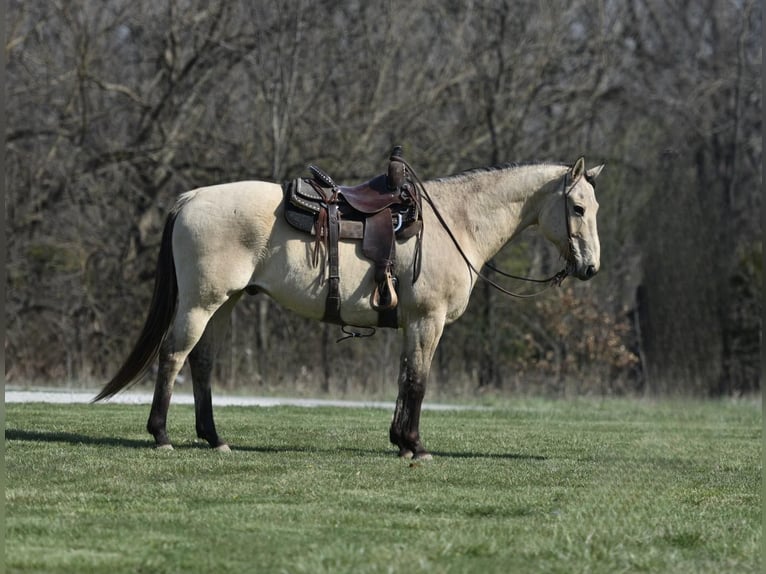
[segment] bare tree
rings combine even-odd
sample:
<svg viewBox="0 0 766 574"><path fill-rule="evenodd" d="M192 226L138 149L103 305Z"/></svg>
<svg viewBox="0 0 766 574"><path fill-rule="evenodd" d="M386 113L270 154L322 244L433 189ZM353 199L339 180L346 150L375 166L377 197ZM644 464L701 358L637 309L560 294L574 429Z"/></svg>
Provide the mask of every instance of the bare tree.
<svg viewBox="0 0 766 574"><path fill-rule="evenodd" d="M572 162L579 155L608 166L598 185L603 268L595 282L550 293L533 303L515 303L479 288L465 316L445 332L438 359L436 388L546 389L550 391L735 393L758 389L762 239L760 225L760 81L761 5L751 0L668 3L663 0L546 2L491 0L465 2L375 3L289 0L278 4L190 0L165 1L13 1L7 13L7 128L6 135L7 227L7 374L10 380L83 380L110 376L139 327L149 295L162 220L179 193L203 185L253 177L280 181L303 175L306 163L319 163L341 181L355 183L382 171L391 144L402 144L423 178L442 176L467 168L508 162L545 161ZM229 350L216 375L225 384L381 392L396 371L395 333L380 331L376 338L335 346L332 326L313 337L317 327L262 298L244 299L233 316ZM529 233L497 255L497 262L515 272L538 275L557 269L559 257ZM572 336L573 320L580 321L581 334Z"/></svg>

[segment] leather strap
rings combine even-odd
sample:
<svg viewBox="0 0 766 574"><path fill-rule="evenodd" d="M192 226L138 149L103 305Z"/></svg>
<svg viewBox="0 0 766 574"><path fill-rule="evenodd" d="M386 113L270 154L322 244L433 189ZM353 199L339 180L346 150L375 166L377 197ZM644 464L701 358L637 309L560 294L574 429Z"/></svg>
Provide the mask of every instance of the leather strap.
<svg viewBox="0 0 766 574"><path fill-rule="evenodd" d="M328 218L327 227L327 234L328 272L328 292L323 320L331 323L343 324L340 314L340 304L341 306L339 287L340 282L339 267L339 248L340 216L337 203L330 203L327 207Z"/></svg>
<svg viewBox="0 0 766 574"><path fill-rule="evenodd" d="M378 326L385 328L392 328L396 329L399 327L398 316L398 306L391 308L378 310Z"/></svg>
<svg viewBox="0 0 766 574"><path fill-rule="evenodd" d="M322 240L323 238L326 244L328 242L327 235L328 215L327 208L322 207L318 213L314 226L315 237L314 244L314 249L312 259L312 263L314 267L317 267L319 260L319 253Z"/></svg>

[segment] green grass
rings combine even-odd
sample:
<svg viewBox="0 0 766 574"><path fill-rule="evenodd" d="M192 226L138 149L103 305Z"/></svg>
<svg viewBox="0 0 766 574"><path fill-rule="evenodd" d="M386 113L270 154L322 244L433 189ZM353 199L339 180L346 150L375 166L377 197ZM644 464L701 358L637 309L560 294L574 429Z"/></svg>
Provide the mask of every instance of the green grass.
<svg viewBox="0 0 766 574"><path fill-rule="evenodd" d="M412 463L397 459L386 438L391 413L376 409L220 408L216 411L219 429L235 451L216 454L194 441L192 407L172 407L169 428L177 450L154 451L143 429L148 406L6 404L6 567L8 572L218 572L407 572L605 572L760 572L761 544L761 410L756 402L719 402L555 401L525 400L480 412L424 412L422 424L426 444L436 456L432 462Z"/></svg>

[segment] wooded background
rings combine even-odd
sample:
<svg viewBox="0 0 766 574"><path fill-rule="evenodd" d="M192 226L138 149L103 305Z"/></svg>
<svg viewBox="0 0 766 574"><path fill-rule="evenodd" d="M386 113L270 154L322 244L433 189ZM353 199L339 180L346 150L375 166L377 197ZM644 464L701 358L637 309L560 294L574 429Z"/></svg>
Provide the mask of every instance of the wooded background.
<svg viewBox="0 0 766 574"><path fill-rule="evenodd" d="M464 318L446 329L432 372L432 386L443 392L516 391L552 393L735 395L759 389L763 267L761 223L761 3L752 0L364 1L267 2L94 0L11 0L6 17L6 222L7 226L6 381L104 383L124 360L145 318L164 216L179 193L199 186L243 179L285 180L306 174L306 164L317 163L344 183L357 183L383 171L391 145L403 144L406 157L424 179L506 162L572 161L585 154L588 166L607 163L597 187L603 270L591 283L568 282L533 300L510 300L479 283ZM217 369L217 385L259 392L394 392L399 350L395 331L380 330L374 338L336 344L339 328L306 321L257 296L243 300L232 317L230 340ZM529 233L497 255L497 264L534 275L556 272L561 263L534 233Z"/></svg>

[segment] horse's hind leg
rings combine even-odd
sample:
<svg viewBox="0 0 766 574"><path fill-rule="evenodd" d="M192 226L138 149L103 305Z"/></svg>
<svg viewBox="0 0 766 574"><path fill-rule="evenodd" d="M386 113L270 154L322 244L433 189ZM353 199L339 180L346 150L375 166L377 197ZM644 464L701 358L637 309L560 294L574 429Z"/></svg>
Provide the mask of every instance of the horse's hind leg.
<svg viewBox="0 0 766 574"><path fill-rule="evenodd" d="M207 441L212 448L221 451L229 451L229 446L217 435L213 414L211 388L211 377L216 357L228 326L228 320L234 306L239 299L239 294L228 300L214 315L208 324L202 337L189 355L189 361L193 382L197 436Z"/></svg>
<svg viewBox="0 0 766 574"><path fill-rule="evenodd" d="M217 433L213 417L211 388L210 379L214 365L215 353L214 345L210 344L204 335L201 340L188 356L193 383L195 409L196 431L198 437L207 441L211 447L221 450L228 450L228 446L221 440Z"/></svg>
<svg viewBox="0 0 766 574"><path fill-rule="evenodd" d="M172 448L166 426L169 407L175 380L190 352L201 338L212 312L201 308L196 308L189 310L179 307L172 327L167 337L161 346L159 356L159 367L152 405L147 423L147 431L154 436L157 448Z"/></svg>
<svg viewBox="0 0 766 574"><path fill-rule="evenodd" d="M390 429L390 441L399 448L399 456L404 458L427 459L432 458L421 442L419 426L422 403L424 397L432 359L443 330L444 321L431 318L406 327L404 331L404 349L402 354L399 378L399 390L394 414Z"/></svg>
<svg viewBox="0 0 766 574"><path fill-rule="evenodd" d="M172 449L172 445L169 438L166 427L167 415L170 403L174 381L183 364L183 359L178 366L172 358L173 340L173 335L169 334L160 347L159 358L159 364L152 405L147 423L147 431L154 436L156 447Z"/></svg>

